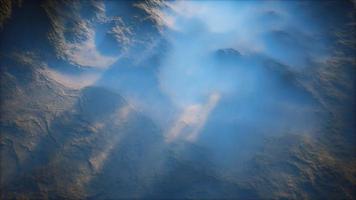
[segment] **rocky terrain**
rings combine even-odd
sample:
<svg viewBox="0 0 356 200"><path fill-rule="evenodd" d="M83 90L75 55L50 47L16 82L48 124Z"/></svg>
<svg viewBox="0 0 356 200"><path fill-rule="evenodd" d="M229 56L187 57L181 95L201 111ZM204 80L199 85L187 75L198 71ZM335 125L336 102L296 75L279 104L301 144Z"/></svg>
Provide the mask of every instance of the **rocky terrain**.
<svg viewBox="0 0 356 200"><path fill-rule="evenodd" d="M212 6L205 2L188 1L184 3L164 1L58 1L54 0L34 1L0 0L0 112L0 179L0 199L129 199L133 198L172 199L355 199L356 172L355 129L355 3L351 1L327 1L323 2L305 1L263 7L255 16L247 18L258 27L273 26L282 20L290 20L295 27L282 23L283 30L256 31L254 41L234 39L236 46L230 45L229 37L244 37L245 33L230 31L231 24L218 26L213 15L221 6L229 13L222 2ZM280 9L300 9L306 20L283 15ZM245 41L249 47L262 42L266 46L259 51L247 49ZM256 9L261 7L252 3L238 2ZM245 30L256 30L247 25Z"/></svg>

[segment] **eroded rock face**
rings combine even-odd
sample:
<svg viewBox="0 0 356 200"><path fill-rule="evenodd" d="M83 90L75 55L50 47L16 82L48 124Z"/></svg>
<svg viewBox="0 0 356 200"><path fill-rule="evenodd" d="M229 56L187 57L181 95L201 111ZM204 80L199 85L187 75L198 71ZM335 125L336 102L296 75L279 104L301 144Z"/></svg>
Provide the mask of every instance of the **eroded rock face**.
<svg viewBox="0 0 356 200"><path fill-rule="evenodd" d="M88 199L157 198L308 199L355 199L355 114L355 36L355 6L350 2L281 2L256 4L252 2L219 2L121 1L6 1L1 1L0 24L0 128L1 172L0 194L3 199ZM286 14L301 10L300 15Z"/></svg>

